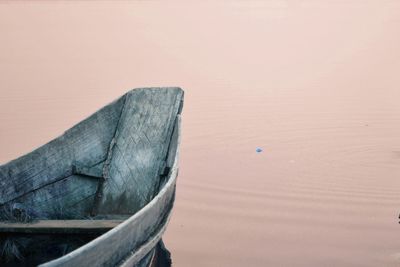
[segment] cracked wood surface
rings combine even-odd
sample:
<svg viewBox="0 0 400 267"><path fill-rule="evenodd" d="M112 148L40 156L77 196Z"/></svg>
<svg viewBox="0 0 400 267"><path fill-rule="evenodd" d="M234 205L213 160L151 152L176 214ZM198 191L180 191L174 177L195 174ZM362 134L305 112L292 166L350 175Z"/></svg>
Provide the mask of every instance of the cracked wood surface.
<svg viewBox="0 0 400 267"><path fill-rule="evenodd" d="M0 223L0 231L28 238L33 233L43 234L88 233L99 231L104 234L62 257L43 264L43 266L117 266L128 263L134 266L146 266L169 221L174 200L176 180L178 169L178 151L180 136L180 114L183 102L183 91L179 88L140 88L129 92L70 129L58 138L22 157L0 166L0 207L3 211L0 215L0 221L8 218L15 211L27 218L36 220L47 219L38 223L23 224L17 223L4 225ZM97 218L130 215L128 219L122 222L79 220L94 214ZM75 219L75 221L65 221L65 219Z"/></svg>
<svg viewBox="0 0 400 267"><path fill-rule="evenodd" d="M174 123L183 99L183 91L178 88L143 88L133 90L98 111L72 128L56 139L24 156L0 166L0 207L16 203L22 203L34 212L36 218L58 218L63 217L86 216L94 211L102 214L117 213L135 213L156 195L161 173L163 173Z"/></svg>
<svg viewBox="0 0 400 267"><path fill-rule="evenodd" d="M169 151L175 151L168 154L168 158L169 166L171 170L166 178L166 180L159 192L146 206L116 227L85 245L60 258L54 260L40 265L42 267L50 267L73 266L77 267L96 266L148 266L149 256L156 245L161 239L170 218L175 196L176 179L178 174L178 166L180 135L180 116L178 115L175 122Z"/></svg>

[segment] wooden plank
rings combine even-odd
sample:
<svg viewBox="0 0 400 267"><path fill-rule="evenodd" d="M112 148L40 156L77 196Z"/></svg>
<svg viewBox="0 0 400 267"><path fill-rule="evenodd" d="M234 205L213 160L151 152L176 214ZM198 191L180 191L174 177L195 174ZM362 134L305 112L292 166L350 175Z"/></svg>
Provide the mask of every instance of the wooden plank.
<svg viewBox="0 0 400 267"><path fill-rule="evenodd" d="M180 116L178 116L176 121L177 125L177 133L173 144L177 146L174 162L167 182L156 197L141 210L115 228L102 235L83 246L64 256L49 262L43 263L38 267L67 267L72 266L76 267L97 266L136 266L155 246L160 239L168 222L170 216L175 193L176 180L178 172L178 166L180 135Z"/></svg>
<svg viewBox="0 0 400 267"><path fill-rule="evenodd" d="M133 90L128 93L115 136L115 144L112 148L110 162L106 164L107 168L102 199L99 204L99 214L122 213L135 213L145 206L158 192L160 176L164 170L173 129L183 98L183 91L178 88L147 88Z"/></svg>
<svg viewBox="0 0 400 267"><path fill-rule="evenodd" d="M113 228L123 222L125 220L42 220L31 223L14 223L0 222L0 233L8 233L6 234L14 233L37 234L97 234L97 233L101 234Z"/></svg>
<svg viewBox="0 0 400 267"><path fill-rule="evenodd" d="M77 161L80 165L91 166L105 160L110 142L114 135L118 120L120 116L125 99L125 95L104 107L86 119L82 121L67 131L59 137L37 149L19 158L0 166L0 206L19 197L23 196L57 181L64 179L72 174L72 167Z"/></svg>

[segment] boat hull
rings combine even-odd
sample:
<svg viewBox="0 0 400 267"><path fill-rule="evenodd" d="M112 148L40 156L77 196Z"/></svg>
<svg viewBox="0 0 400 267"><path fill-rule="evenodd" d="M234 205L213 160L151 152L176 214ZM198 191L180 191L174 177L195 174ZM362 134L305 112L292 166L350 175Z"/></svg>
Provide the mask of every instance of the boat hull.
<svg viewBox="0 0 400 267"><path fill-rule="evenodd" d="M54 220L59 210L53 208L49 211L53 199L57 205L71 206L71 202L77 202L77 213L92 217L87 219L103 220L129 214L132 215L115 227L80 247L58 258L42 263L41 267L70 266L76 267L91 266L146 266L152 263L160 246L162 236L165 231L171 215L174 201L178 167L181 121L180 113L183 101L183 91L178 88L151 89L134 90L115 101L68 131L64 135L27 155L0 167L0 183L13 185L8 189L0 190L0 207L12 207L12 216L17 209L20 218L29 222L30 218L44 220L49 219ZM104 118L112 119L111 125L115 130L108 130L106 134L99 134L92 130L104 128ZM54 161L63 162L57 168L44 175L37 175L39 169L47 170L50 165L54 165ZM85 144L83 152L91 150L86 141L93 145L93 150L88 156L73 145ZM20 182L28 181L22 186L8 179L13 178ZM51 159L48 155L55 155L56 159ZM31 165L39 161L42 165ZM163 128L154 129L157 125ZM75 137L82 133L83 137ZM72 151L77 155L71 156ZM163 107L163 100L167 103ZM56 185L57 189L51 188Z"/></svg>

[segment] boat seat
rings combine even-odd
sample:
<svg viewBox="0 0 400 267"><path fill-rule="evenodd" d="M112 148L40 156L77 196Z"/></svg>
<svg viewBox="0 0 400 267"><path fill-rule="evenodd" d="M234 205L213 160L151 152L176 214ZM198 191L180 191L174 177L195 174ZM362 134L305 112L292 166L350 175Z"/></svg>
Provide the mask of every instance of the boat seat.
<svg viewBox="0 0 400 267"><path fill-rule="evenodd" d="M118 225L125 220L107 220L101 219L103 220L41 220L30 223L18 223L0 222L0 234L14 234L18 233L27 234L102 234L110 230Z"/></svg>

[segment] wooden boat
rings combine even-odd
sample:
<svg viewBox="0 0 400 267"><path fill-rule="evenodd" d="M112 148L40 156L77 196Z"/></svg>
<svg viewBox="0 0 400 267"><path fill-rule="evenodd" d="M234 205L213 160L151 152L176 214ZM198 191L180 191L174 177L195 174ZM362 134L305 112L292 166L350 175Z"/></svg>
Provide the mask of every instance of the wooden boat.
<svg viewBox="0 0 400 267"><path fill-rule="evenodd" d="M154 266L158 255L165 253L161 238L169 220L174 200L176 179L178 172L178 162L180 135L180 115L183 104L183 91L179 88L140 88L129 92L73 127L59 137L28 154L0 166L0 266L26 266L39 265L44 267L63 266L83 267L94 266Z"/></svg>

